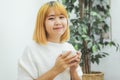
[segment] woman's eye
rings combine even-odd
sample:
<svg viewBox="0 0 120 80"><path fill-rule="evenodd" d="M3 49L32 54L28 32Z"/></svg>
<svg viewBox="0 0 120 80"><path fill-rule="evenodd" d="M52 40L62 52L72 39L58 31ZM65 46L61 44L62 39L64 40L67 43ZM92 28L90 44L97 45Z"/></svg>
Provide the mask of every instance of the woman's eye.
<svg viewBox="0 0 120 80"><path fill-rule="evenodd" d="M62 16L59 18L62 19L66 17Z"/></svg>
<svg viewBox="0 0 120 80"><path fill-rule="evenodd" d="M54 20L54 18L48 18L48 20Z"/></svg>
<svg viewBox="0 0 120 80"><path fill-rule="evenodd" d="M62 19L66 17L62 16L59 18Z"/></svg>

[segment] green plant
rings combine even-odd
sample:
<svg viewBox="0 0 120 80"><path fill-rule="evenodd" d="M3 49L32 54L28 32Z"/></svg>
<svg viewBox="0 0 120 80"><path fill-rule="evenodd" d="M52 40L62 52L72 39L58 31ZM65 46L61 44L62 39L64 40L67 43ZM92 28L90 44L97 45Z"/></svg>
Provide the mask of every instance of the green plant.
<svg viewBox="0 0 120 80"><path fill-rule="evenodd" d="M111 19L110 18L110 11L109 13L110 7L109 0L62 0L62 2L66 7L67 10L69 14L70 22L71 23L70 26L71 33L70 44L71 42L74 46L76 50L81 50L82 54L81 60L81 64L80 64L83 68L83 72L85 73L89 73L91 72L90 67L91 62L93 63L97 62L95 63L99 64L101 58L105 57L110 54L106 52L102 52L102 49L108 46L115 46L117 51L118 51L119 47L119 44L116 43L109 38L110 39L105 39L107 38L103 36L106 34L109 34L110 32L110 26L108 22L107 24L107 20ZM74 17L72 19L73 13L74 15ZM71 15L72 13L72 16Z"/></svg>

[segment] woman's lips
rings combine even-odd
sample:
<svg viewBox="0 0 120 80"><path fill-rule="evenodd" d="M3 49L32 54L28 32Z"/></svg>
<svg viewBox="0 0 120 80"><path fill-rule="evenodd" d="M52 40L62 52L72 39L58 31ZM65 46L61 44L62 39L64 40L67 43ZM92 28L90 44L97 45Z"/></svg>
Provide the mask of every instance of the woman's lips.
<svg viewBox="0 0 120 80"><path fill-rule="evenodd" d="M57 28L52 28L55 30L62 29L64 27L55 27Z"/></svg>

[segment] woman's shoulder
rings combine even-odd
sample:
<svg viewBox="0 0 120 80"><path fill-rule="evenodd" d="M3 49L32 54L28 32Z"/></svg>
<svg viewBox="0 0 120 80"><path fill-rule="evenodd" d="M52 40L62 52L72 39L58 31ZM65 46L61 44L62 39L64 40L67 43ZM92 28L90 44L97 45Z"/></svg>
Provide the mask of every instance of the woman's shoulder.
<svg viewBox="0 0 120 80"><path fill-rule="evenodd" d="M41 45L34 41L32 41L26 45L25 48L29 48L33 49L41 46Z"/></svg>
<svg viewBox="0 0 120 80"><path fill-rule="evenodd" d="M64 46L71 49L74 49L73 45L71 43L67 42L66 43L65 41Z"/></svg>
<svg viewBox="0 0 120 80"><path fill-rule="evenodd" d="M34 42L31 42L27 44L26 45L23 50L23 54L21 55L26 56L31 55L35 55L36 51L37 53L40 48L40 45L33 41ZM41 48L41 50L42 50L42 49Z"/></svg>
<svg viewBox="0 0 120 80"><path fill-rule="evenodd" d="M28 53L30 54L38 49L39 45L35 42L33 41L25 45L24 50L23 48L23 53L29 54Z"/></svg>
<svg viewBox="0 0 120 80"><path fill-rule="evenodd" d="M64 45L68 46L72 46L72 44L68 42L64 42Z"/></svg>

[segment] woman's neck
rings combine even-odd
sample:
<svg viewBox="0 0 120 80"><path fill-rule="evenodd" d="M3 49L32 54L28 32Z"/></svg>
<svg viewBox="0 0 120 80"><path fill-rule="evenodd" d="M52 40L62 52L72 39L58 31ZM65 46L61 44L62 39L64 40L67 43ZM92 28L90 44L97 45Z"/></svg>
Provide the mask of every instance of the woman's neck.
<svg viewBox="0 0 120 80"><path fill-rule="evenodd" d="M56 37L51 37L47 39L49 42L60 43L60 38Z"/></svg>

